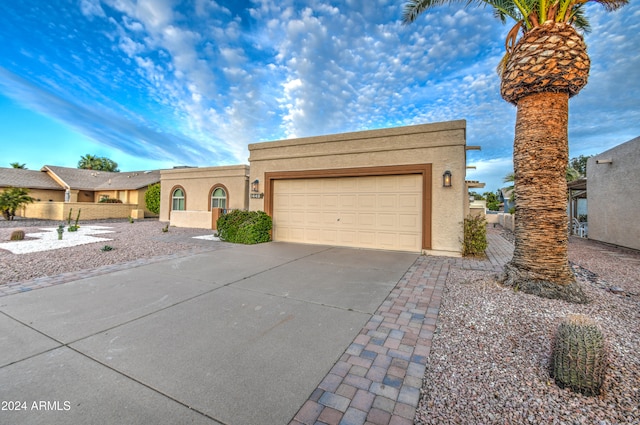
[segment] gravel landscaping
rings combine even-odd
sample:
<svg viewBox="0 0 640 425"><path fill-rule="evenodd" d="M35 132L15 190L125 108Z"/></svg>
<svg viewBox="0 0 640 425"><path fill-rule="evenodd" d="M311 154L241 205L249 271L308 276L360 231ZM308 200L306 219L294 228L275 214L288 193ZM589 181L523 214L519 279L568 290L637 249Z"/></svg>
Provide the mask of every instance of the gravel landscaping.
<svg viewBox="0 0 640 425"><path fill-rule="evenodd" d="M167 224L154 219L136 220L133 224L126 220L105 220L79 221L80 228L99 225L101 229L110 231L96 235L107 240L58 249L21 254L14 254L0 246L0 285L69 272L84 270L146 258L162 256L184 252L190 252L214 249L216 242L193 238L197 236L212 236L213 230L180 228L170 227L166 233L161 230ZM41 228L55 228L62 222L39 220L17 219L13 221L0 220L0 243L9 242L12 231L22 229L26 234L42 232ZM62 241L66 241L77 236L67 231L66 226ZM36 239L28 236L24 241L14 242L18 244L30 244ZM105 245L112 247L110 251L101 251ZM57 240L44 242L55 245Z"/></svg>
<svg viewBox="0 0 640 425"><path fill-rule="evenodd" d="M453 268L448 277L436 330L425 374L421 400L417 411L415 424L640 424L640 253L631 250L615 249L593 241L571 237L569 255L581 284L592 301L587 305L577 305L515 292L498 284L495 276L486 272ZM570 313L583 313L599 323L610 345L610 367L602 394L597 397L586 397L566 389L560 389L549 376L552 338L560 322Z"/></svg>
<svg viewBox="0 0 640 425"><path fill-rule="evenodd" d="M499 286L496 273L452 266L447 281L434 337L426 368L422 393L415 420L415 424L640 424L640 252L612 247L589 240L571 237L569 255L580 283L591 300L591 304L579 305L536 297ZM220 244L207 239L193 239L197 236L211 237L213 230L170 228L168 233L160 231L165 224L156 220L143 220L132 222L112 221L80 222L80 226L96 225L109 227L112 232L98 235L109 240L60 249L16 255L0 248L0 285L152 257L213 249ZM552 340L559 323L571 313L585 314L599 323L610 345L610 366L602 394L597 397L588 397L557 387L549 373ZM17 220L13 222L0 221L0 242L7 242L12 231L19 228L31 233L42 227L56 227L61 223L32 220ZM106 253L100 249L106 244L114 248Z"/></svg>

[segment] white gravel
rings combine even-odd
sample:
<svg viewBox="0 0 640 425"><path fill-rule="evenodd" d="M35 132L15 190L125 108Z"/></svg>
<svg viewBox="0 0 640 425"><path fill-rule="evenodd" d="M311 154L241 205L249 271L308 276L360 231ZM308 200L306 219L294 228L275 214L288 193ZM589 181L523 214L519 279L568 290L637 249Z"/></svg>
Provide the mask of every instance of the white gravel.
<svg viewBox="0 0 640 425"><path fill-rule="evenodd" d="M62 239L59 239L58 228L51 227L39 228L40 232L30 232L25 234L25 239L20 241L13 241L0 243L0 249L8 250L14 254L24 254L65 248L92 243L109 241L110 239L103 237L95 237L96 234L103 234L113 233L110 227L104 226L82 226L73 232L67 231L68 226L62 234Z"/></svg>
<svg viewBox="0 0 640 425"><path fill-rule="evenodd" d="M592 301L587 305L577 305L516 292L497 283L496 276L483 272L453 268L447 280L442 306L424 379L424 384L415 424L640 424L640 296L640 252L613 248L591 241L572 237L569 250L570 260L577 266L579 281ZM610 366L602 394L597 397L586 397L558 387L549 376L552 338L559 324L570 313L582 313L594 319L600 324L611 347ZM611 286L621 288L625 291L619 295L610 291Z"/></svg>

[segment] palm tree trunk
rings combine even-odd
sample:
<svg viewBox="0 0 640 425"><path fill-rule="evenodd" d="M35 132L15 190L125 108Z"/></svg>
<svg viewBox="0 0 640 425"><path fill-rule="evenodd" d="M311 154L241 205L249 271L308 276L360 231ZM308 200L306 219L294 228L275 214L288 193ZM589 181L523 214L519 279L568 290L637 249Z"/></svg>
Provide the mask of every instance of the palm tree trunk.
<svg viewBox="0 0 640 425"><path fill-rule="evenodd" d="M518 100L514 146L514 161L516 202L515 223L515 249L513 258L505 267L503 282L522 291L549 298L564 299L568 301L583 303L588 300L577 284L573 273L568 263L568 231L566 170L568 163L568 93L543 92L531 94Z"/></svg>

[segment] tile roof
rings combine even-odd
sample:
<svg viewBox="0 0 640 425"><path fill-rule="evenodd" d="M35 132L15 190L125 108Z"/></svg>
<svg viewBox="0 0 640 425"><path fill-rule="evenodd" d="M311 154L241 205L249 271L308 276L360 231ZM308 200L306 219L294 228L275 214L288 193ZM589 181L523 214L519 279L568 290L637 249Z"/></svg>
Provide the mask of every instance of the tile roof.
<svg viewBox="0 0 640 425"><path fill-rule="evenodd" d="M110 172L71 168L46 165L42 169L43 171L48 170L72 189L77 190L132 190L139 189L160 181L160 170L125 172Z"/></svg>
<svg viewBox="0 0 640 425"><path fill-rule="evenodd" d="M42 171L0 167L0 187L13 187L39 189L50 189L63 190L64 188L55 182L47 173Z"/></svg>

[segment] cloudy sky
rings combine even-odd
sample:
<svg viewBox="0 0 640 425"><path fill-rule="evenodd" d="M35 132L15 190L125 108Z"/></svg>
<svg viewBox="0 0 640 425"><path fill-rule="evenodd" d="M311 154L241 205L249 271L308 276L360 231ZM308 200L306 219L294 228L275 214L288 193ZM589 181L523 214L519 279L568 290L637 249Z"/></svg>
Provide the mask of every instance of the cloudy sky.
<svg viewBox="0 0 640 425"><path fill-rule="evenodd" d="M380 0L82 0L18 1L0 0L0 168L17 161L34 170L46 164L75 167L82 154L105 156L117 162L122 172L180 165L206 166L248 163L248 143L463 119L467 119L467 144L482 146L482 152L469 152L469 164L478 168L468 172L467 179L484 181L492 192L501 185L502 177L512 170L511 155L516 110L499 97L499 81L495 68L504 51L503 40L511 25L504 26L485 8L442 7L407 26L400 24L404 1ZM587 7L593 31L585 36L592 65L588 86L570 102L570 156L595 154L640 135L640 3L633 1L627 7L610 14L597 5Z"/></svg>

